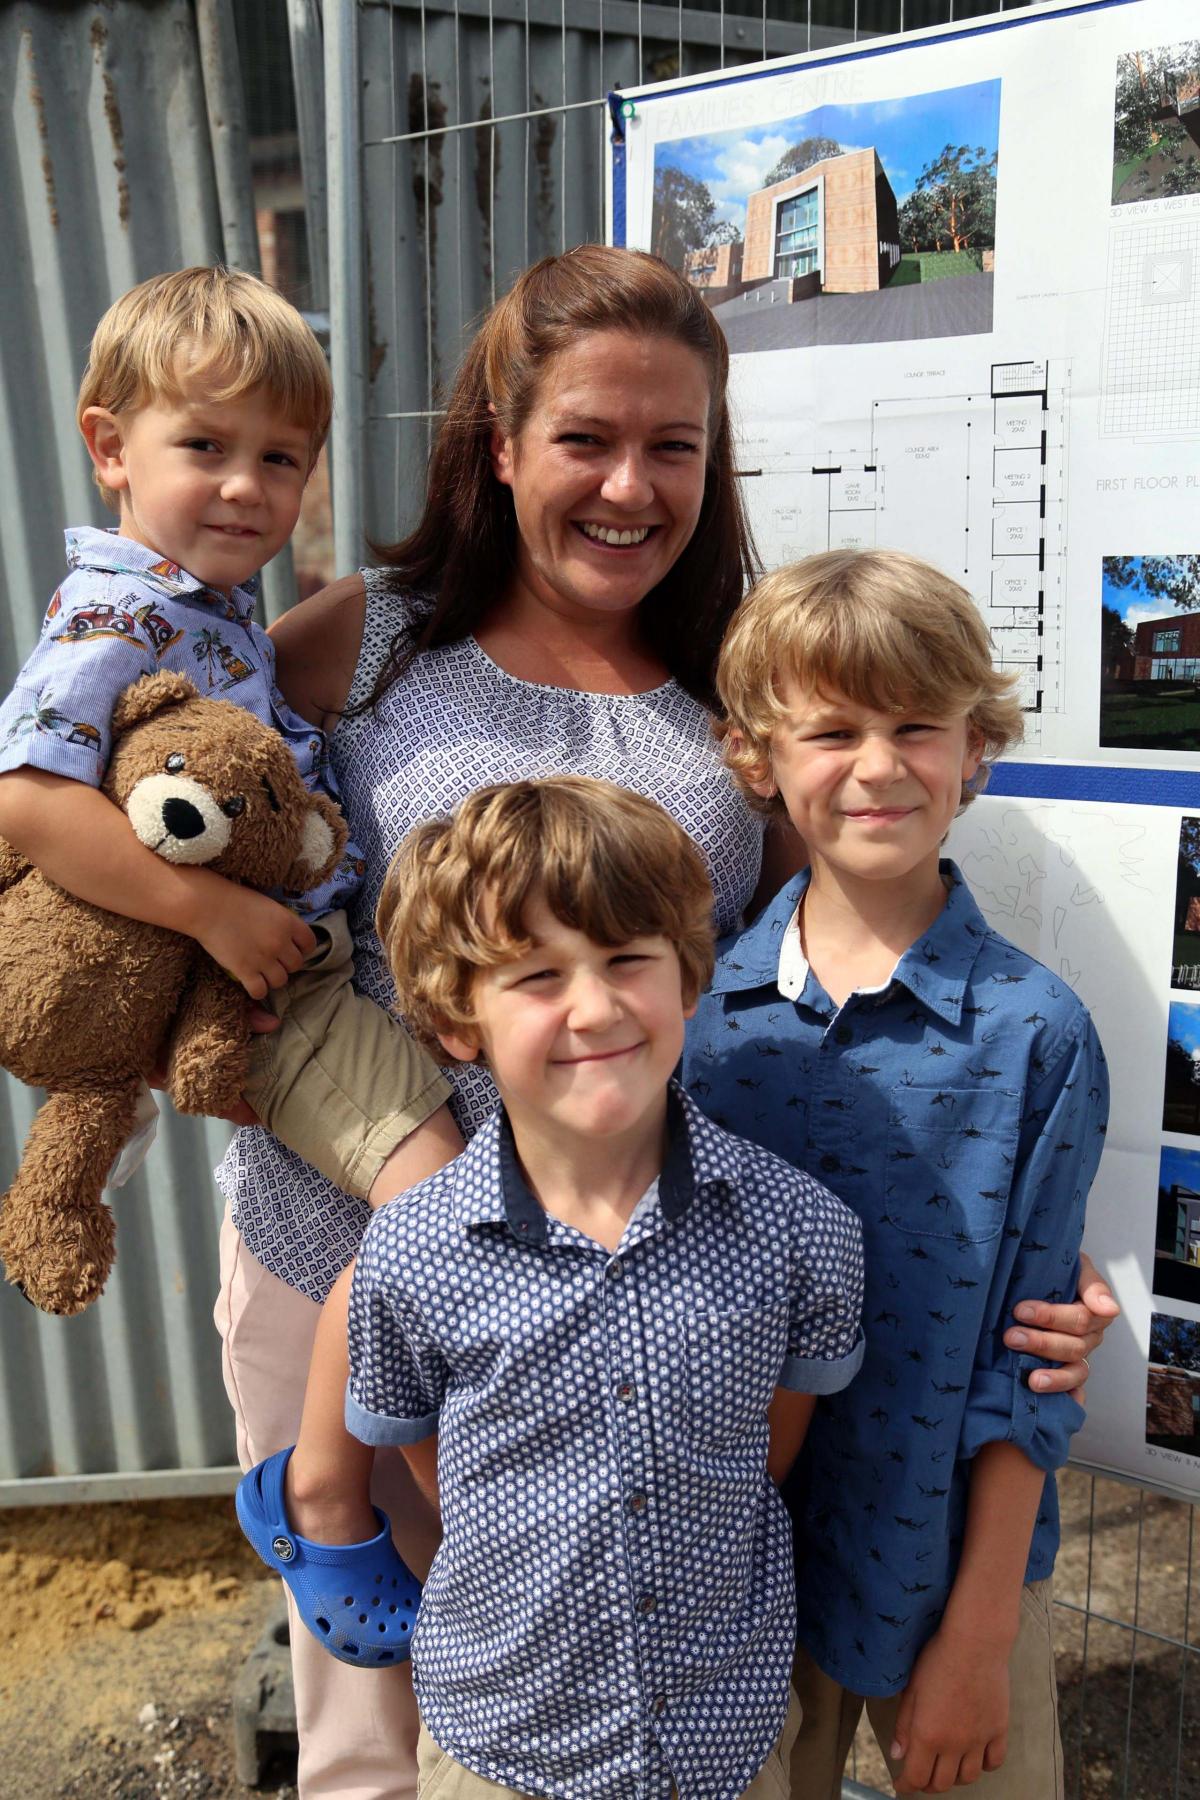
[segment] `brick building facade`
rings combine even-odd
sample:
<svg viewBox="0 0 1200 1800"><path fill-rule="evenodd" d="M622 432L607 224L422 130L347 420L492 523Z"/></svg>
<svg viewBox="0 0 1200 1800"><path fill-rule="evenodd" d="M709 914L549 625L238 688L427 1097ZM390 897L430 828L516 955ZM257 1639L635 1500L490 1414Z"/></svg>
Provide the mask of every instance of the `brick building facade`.
<svg viewBox="0 0 1200 1800"><path fill-rule="evenodd" d="M1174 617L1141 622L1136 628L1133 658L1133 676L1138 680L1200 681L1200 611Z"/></svg>

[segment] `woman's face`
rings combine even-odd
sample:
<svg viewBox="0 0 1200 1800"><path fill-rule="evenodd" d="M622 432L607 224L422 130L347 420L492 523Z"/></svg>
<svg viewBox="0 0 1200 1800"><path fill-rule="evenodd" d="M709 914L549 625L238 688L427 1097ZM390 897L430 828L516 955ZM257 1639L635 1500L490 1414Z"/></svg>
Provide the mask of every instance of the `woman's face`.
<svg viewBox="0 0 1200 1800"><path fill-rule="evenodd" d="M492 457L495 478L512 490L518 530L518 579L531 597L565 618L631 611L671 569L696 527L704 492L708 442L709 381L700 355L671 338L600 331L587 333L548 363L533 407L517 439L493 432Z"/></svg>

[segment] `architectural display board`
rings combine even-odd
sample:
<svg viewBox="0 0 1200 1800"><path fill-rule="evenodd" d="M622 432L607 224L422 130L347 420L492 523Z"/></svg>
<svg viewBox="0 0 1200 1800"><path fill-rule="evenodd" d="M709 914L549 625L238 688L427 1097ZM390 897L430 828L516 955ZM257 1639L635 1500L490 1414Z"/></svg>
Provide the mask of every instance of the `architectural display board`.
<svg viewBox="0 0 1200 1800"><path fill-rule="evenodd" d="M951 844L987 917L1077 988L1095 1015L1113 1070L1113 1116L1084 1241L1111 1279L1126 1312L1109 1334L1076 1458L1192 1498L1200 1496L1200 11L1193 0L1079 0L615 95L609 211L613 241L659 251L703 291L730 340L741 471L758 545L769 565L831 547L902 547L941 565L976 596L1003 667L1016 673L1026 716L1025 743L955 829Z"/></svg>

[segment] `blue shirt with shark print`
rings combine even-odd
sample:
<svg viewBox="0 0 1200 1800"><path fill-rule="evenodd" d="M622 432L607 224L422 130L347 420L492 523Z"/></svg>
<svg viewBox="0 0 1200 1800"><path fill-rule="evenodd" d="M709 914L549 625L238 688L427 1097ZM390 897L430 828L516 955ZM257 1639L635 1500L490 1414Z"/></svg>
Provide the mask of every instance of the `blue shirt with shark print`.
<svg viewBox="0 0 1200 1800"><path fill-rule="evenodd" d="M879 989L856 991L837 1007L805 960L796 923L809 872L789 883L747 930L722 944L712 983L688 1028L683 1068L685 1089L718 1124L769 1149L824 1183L856 1212L864 1230L866 1352L861 1372L844 1391L821 1398L785 1495L794 1520L799 1640L828 1674L853 1693L882 1696L900 1691L942 1615L961 1553L972 1457L989 1441L1012 1442L1047 1475L1025 1575L1030 1582L1050 1575L1059 1543L1055 1471L1084 1415L1069 1394L1041 1394L1026 1385L1035 1362L1001 1341L1017 1301L1073 1299L1085 1205L1104 1141L1108 1101L1107 1067L1090 1017L1067 983L990 929L953 862L946 862L946 906Z"/></svg>

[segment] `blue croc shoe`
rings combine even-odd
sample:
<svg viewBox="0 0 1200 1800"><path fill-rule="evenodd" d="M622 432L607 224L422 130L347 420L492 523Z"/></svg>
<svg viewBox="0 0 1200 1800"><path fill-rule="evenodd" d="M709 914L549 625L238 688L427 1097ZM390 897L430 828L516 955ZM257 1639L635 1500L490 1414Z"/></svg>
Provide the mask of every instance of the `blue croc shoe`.
<svg viewBox="0 0 1200 1800"><path fill-rule="evenodd" d="M241 1529L263 1561L286 1581L304 1624L331 1654L347 1664L376 1668L407 1660L422 1587L396 1552L387 1518L375 1508L381 1528L376 1537L357 1544L323 1545L301 1538L289 1525L284 1495L284 1474L293 1449L284 1449L256 1466L242 1478L236 1491L236 1509Z"/></svg>

